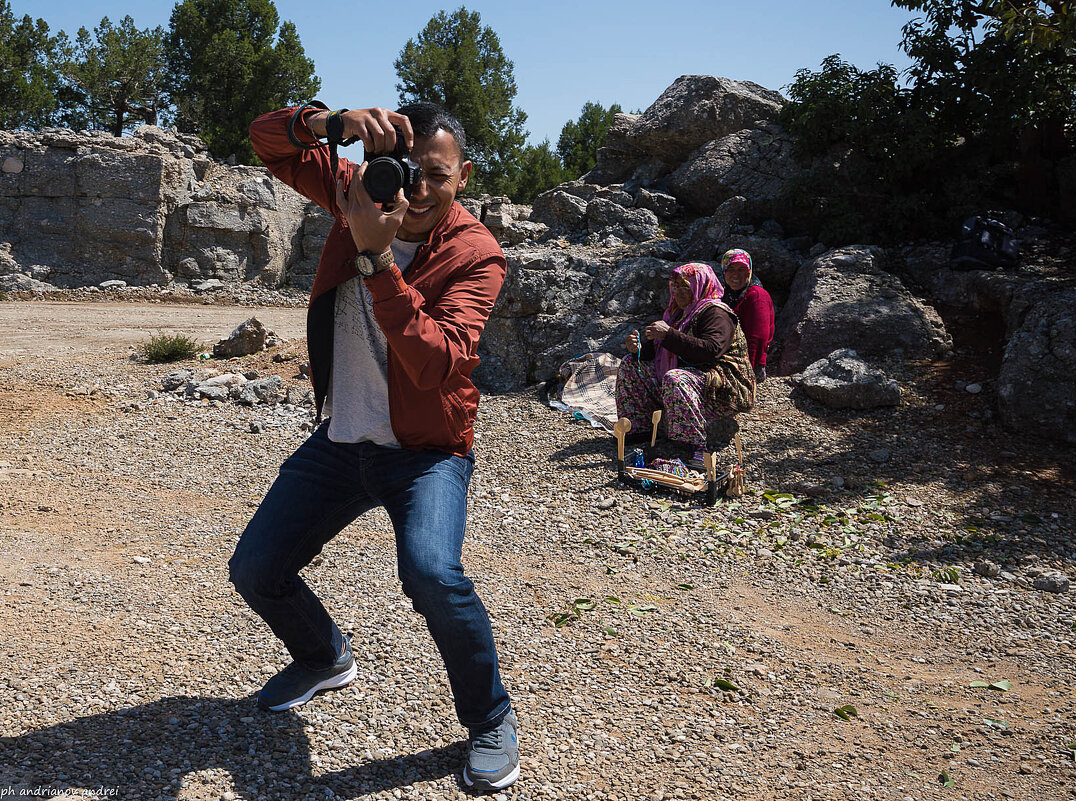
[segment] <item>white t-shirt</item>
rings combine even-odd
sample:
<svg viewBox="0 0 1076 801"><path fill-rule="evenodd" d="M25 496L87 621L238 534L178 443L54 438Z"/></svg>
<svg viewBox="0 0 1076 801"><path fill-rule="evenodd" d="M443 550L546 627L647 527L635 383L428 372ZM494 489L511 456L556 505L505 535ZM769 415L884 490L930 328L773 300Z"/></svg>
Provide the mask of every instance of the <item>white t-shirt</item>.
<svg viewBox="0 0 1076 801"><path fill-rule="evenodd" d="M357 276L339 285L336 291L334 325L333 363L323 415L330 418L328 436L331 441L351 443L365 441L385 446L400 447L391 428L387 383L387 343L373 313L373 299L362 278ZM394 239L391 246L396 264L403 273L407 271L420 244Z"/></svg>

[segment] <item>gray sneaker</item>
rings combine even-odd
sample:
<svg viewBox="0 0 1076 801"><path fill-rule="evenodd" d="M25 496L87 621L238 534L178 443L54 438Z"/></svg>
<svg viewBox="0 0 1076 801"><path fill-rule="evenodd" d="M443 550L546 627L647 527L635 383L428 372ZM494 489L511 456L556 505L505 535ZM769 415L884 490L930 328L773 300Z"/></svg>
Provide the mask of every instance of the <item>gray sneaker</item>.
<svg viewBox="0 0 1076 801"><path fill-rule="evenodd" d="M513 784L519 778L518 735L518 723L514 712L511 709L495 728L481 732L471 732L469 739L469 750L467 760L463 769L463 779L468 787L478 785L497 790L503 789Z"/></svg>
<svg viewBox="0 0 1076 801"><path fill-rule="evenodd" d="M306 703L319 691L343 687L353 681L357 674L349 640L345 640L345 650L332 666L318 670L308 668L294 661L269 680L260 692L258 699L258 706L263 709L273 711L283 711Z"/></svg>

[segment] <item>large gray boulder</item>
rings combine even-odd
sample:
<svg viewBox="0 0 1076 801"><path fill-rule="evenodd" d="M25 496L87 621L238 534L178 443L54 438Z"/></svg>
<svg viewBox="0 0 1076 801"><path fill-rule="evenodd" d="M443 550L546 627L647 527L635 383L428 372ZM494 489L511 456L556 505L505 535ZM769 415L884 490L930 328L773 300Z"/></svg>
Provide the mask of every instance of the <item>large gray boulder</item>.
<svg viewBox="0 0 1076 801"><path fill-rule="evenodd" d="M535 199L529 221L541 223L554 230L567 231L580 230L586 228L586 214L588 198L579 196L572 192L564 184L541 194Z"/></svg>
<svg viewBox="0 0 1076 801"><path fill-rule="evenodd" d="M678 264L653 257L623 255L620 259L601 256L585 248L537 247L529 246L507 251L508 277L483 334L479 353L483 360L474 377L485 388L499 391L549 378L564 360L581 352L600 350L621 353L627 332L658 318L667 301L667 283L670 270Z"/></svg>
<svg viewBox="0 0 1076 801"><path fill-rule="evenodd" d="M586 206L586 220L589 230L593 232L606 232L609 228L619 229L632 239L642 242L659 236L659 220L654 212L644 208L627 208L616 202L596 196Z"/></svg>
<svg viewBox="0 0 1076 801"><path fill-rule="evenodd" d="M680 76L637 120L622 132L618 131L616 144L624 150L633 150L674 165L682 163L691 153L704 144L742 130L755 127L758 122L775 120L786 99L781 94L751 82L736 81L718 76Z"/></svg>
<svg viewBox="0 0 1076 801"><path fill-rule="evenodd" d="M689 155L685 162L666 179L669 189L680 202L701 214L712 214L717 207L731 196L743 196L754 203L775 200L798 170L792 155L790 139L773 123L761 127L741 130L708 142Z"/></svg>
<svg viewBox="0 0 1076 801"><path fill-rule="evenodd" d="M881 371L873 369L852 349L841 349L811 364L801 372L792 376L792 381L810 397L831 408L844 409L866 409L899 404L901 396L900 388L895 380L887 378Z"/></svg>
<svg viewBox="0 0 1076 801"><path fill-rule="evenodd" d="M874 247L852 246L829 251L800 268L790 290L789 297L778 318L777 337L782 345L776 373L791 374L835 351L853 345L860 354L868 358L900 355L907 359L930 358L949 353L953 344L937 312L913 296L898 278L882 270L879 263L884 252Z"/></svg>
<svg viewBox="0 0 1076 801"><path fill-rule="evenodd" d="M1007 343L998 381L998 403L1002 421L1008 427L1076 445L1076 307L1076 286L1061 289L1052 286L1051 291L1039 291L1035 302Z"/></svg>

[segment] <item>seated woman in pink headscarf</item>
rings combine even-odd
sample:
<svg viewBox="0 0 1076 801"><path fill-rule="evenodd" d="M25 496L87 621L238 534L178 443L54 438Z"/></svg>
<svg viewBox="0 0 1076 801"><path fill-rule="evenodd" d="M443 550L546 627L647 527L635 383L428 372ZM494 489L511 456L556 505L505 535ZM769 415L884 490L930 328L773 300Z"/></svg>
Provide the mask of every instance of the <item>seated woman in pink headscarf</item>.
<svg viewBox="0 0 1076 801"><path fill-rule="evenodd" d="M626 339L627 354L618 371L616 397L618 415L630 419L633 433L649 432L653 410L663 409L669 438L694 449L706 448L707 428L710 423L750 409L754 403L755 377L748 353L747 341L735 313L721 301L723 288L711 267L702 263L689 263L676 268L670 277L670 300L662 319L650 323L645 330L645 343L635 330Z"/></svg>

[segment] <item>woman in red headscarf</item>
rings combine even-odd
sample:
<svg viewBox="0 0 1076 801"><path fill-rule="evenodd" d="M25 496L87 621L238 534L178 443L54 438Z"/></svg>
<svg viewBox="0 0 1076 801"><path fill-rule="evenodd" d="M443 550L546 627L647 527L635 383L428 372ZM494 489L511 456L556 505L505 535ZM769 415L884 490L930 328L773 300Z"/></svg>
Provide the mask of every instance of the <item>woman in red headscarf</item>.
<svg viewBox="0 0 1076 801"><path fill-rule="evenodd" d="M748 353L747 341L735 313L722 302L723 287L710 266L703 263L689 263L676 268L670 277L670 300L662 319L650 323L645 330L645 343L636 330L626 340L627 355L618 371L616 396L618 415L629 419L635 432L649 431L652 412L663 408L669 439L678 441L693 449L705 448L708 424L750 409L754 402L755 379Z"/></svg>

